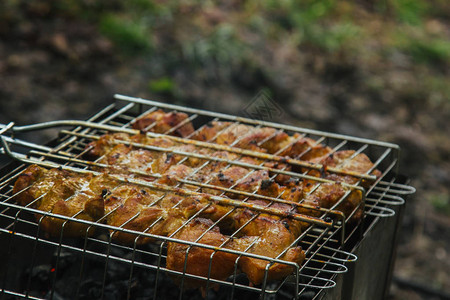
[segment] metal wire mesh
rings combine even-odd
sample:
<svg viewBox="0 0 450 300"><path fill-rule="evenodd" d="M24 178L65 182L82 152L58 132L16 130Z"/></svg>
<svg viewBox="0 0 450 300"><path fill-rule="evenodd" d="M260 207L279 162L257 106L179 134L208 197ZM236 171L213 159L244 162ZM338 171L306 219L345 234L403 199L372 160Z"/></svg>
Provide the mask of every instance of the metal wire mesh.
<svg viewBox="0 0 450 300"><path fill-rule="evenodd" d="M76 253L81 260L74 281L76 297L83 298L83 279L92 257L100 260L104 265L99 296L104 299L108 290L108 268L116 263L127 266L125 285L127 298L133 298L136 269L154 273L151 294L155 300L160 296L167 281L164 276L181 277L177 298L187 297L183 287L186 280L195 279L205 283L207 293L211 293L210 287L218 286L228 288L226 297L233 298L237 290L263 295L284 294L296 298L303 293L334 287L333 276L346 271L346 264L357 259L354 255L343 250L350 234L357 234L357 226L350 226L351 231L346 233L347 224L357 209L346 217L335 209L354 191L361 191L363 199L359 207L364 207L365 216L380 217L390 217L395 213L390 207L404 204L402 196L415 191L410 187L395 183L395 179L386 180L398 164L398 146L392 144L237 117L117 95L117 103L106 108L86 122L63 121L24 127L5 126L2 131L13 131L38 130L56 126L72 126L71 130L62 130L59 139L50 146L35 145L11 136L2 136L3 152L21 161L4 170L0 182L0 217L1 223L0 233L7 242L7 258L13 257L15 248L23 241L32 248L28 270L33 270L36 266L41 246L47 245L56 251L54 264L50 271L53 279L45 296L56 297L58 273L62 273L63 258L65 252ZM245 156L257 159L258 163L251 163L182 150L121 140L114 142L154 152L170 153L181 157L179 164L193 158L204 161L193 173L215 162L223 163L225 168L237 166L249 169L247 176L258 170L269 170L273 179L276 175L286 175L303 180L311 180L318 186L331 180L310 175L310 170L323 170L324 166L320 164L307 164L300 160L238 148L239 138L232 145L219 145L209 142L201 142L186 138L169 135L189 122L197 124L197 132L209 121L232 121L227 128L241 124L249 125L253 128L270 127L280 132L297 133L304 137L309 137L332 148L332 153L345 149L355 149L355 154L364 153L375 159L373 168L364 174L352 173L336 168L327 168L327 172L358 177L356 184L343 184L347 191L335 205L328 209L311 207L301 202L295 206L317 211L314 217L292 213L289 217L311 224L293 241L292 246L301 245L307 257L301 266L281 258L287 249L276 257L272 257L208 245L197 241L187 241L176 238L175 234L164 236L151 233L151 226L142 232L127 228L127 222L118 227L105 224L103 218L94 222L35 209L31 205L24 207L15 202L12 187L19 174L28 164L33 163L46 167L56 167L78 173L99 174L101 169L107 167L100 158L95 161L85 160L84 155L89 149L90 142L109 132L140 133L130 127L138 117L158 109L187 113L190 117L163 133L147 132L149 137L163 137L184 145L193 145L198 148L232 153L240 157ZM262 213L273 215L283 215L282 211L273 208L272 203L285 203L281 195L267 196L236 189L237 183L227 188L191 179L192 173L186 179L180 178L175 186L167 186L136 179L125 178L120 174L113 175L116 179L166 193L163 197L175 189L180 195L195 196L209 188L217 192L210 196L212 202L230 206L229 214L237 208L247 208L255 211L255 218ZM233 275L224 281L211 277L211 265L217 252L235 254L238 258L249 257L268 261L262 285L252 286L239 272L236 261ZM166 268L167 244L173 242L187 245L186 257L193 248L211 249L208 276L199 276L186 272L186 263L182 272ZM31 274L24 280L26 284L19 289L15 288L8 274L12 259L7 259L3 273L2 294L11 296L20 295L30 298L44 296L31 294L33 278ZM267 280L267 269L275 263L292 266L293 271L291 275L274 283ZM59 236L50 238L42 228L42 221L47 218L63 220ZM84 236L73 241L64 236L64 228L73 223L85 224L86 230ZM279 162L304 167L304 172L295 172L281 168L272 168L265 166L266 162ZM132 234L136 237L132 246L118 243L112 238L117 232ZM267 206L257 206L246 202L249 197L269 201ZM130 170L134 174L159 178L162 174ZM143 246L137 241L146 238L154 242ZM377 178L370 173L377 168L382 174ZM206 206L189 219L192 220L210 206ZM251 220L231 233L231 237L248 224ZM208 232L220 223L220 218L209 227ZM365 189L363 185L368 179L372 183ZM186 190L186 184L195 187ZM235 201L236 196L244 200ZM35 220L36 213L41 217ZM92 235L94 228L98 233Z"/></svg>

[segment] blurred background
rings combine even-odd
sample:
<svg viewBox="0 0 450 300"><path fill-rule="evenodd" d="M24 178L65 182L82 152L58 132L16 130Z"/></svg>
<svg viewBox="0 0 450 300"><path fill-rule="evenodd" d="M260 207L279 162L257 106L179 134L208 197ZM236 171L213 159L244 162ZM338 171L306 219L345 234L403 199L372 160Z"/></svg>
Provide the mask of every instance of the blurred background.
<svg viewBox="0 0 450 300"><path fill-rule="evenodd" d="M450 292L450 8L448 0L410 0L360 1L314 0L182 1L133 0L127 1L69 0L51 1L1 0L0 8L0 123L15 122L22 125L57 119L85 119L112 101L113 94L117 93L239 115L263 88L279 106L282 113L272 121L397 143L402 147L400 170L411 179L418 192L407 202L390 299L439 299ZM45 141L51 138L50 133L35 138Z"/></svg>

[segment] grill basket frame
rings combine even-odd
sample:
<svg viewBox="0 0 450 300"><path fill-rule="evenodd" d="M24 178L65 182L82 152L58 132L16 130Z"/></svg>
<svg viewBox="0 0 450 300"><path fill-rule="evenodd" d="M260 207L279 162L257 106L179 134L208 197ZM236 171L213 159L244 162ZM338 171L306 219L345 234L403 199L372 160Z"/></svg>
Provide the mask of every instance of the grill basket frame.
<svg viewBox="0 0 450 300"><path fill-rule="evenodd" d="M342 283L341 277L354 273L358 253L378 224L389 221L397 224L405 197L414 192L414 188L396 181L398 166L399 147L394 144L261 121L119 95L115 95L116 102L97 113L86 122L74 121L60 121L21 127L5 126L1 129L3 145L2 151L17 160L2 168L0 178L0 240L4 246L1 251L4 262L1 269L3 276L0 280L1 290L0 294L7 299L11 297L39 298L43 296L57 298L57 274L62 272L65 252L76 253L81 260L77 292L80 297L80 285L86 274L85 265L93 257L104 262L104 271L100 297L105 297L108 284L107 274L110 262L129 266L127 297L133 298L133 269L141 268L155 273L153 296L155 300L160 294L158 280L163 274L177 274L184 278L204 279L210 288L215 284L227 289L231 299L238 291L252 293L263 298L270 295L295 299L308 294L315 300L337 292ZM161 237L106 225L40 211L16 204L12 198L11 191L14 180L28 163L38 163L46 167L59 166L80 171L83 162L77 162L77 158L66 154L83 152L82 144L93 134L98 135L112 129L131 133L130 124L137 116L159 108L169 111L186 112L189 116L188 120L194 122L198 119L223 120L255 126L265 126L292 133L298 133L334 147L334 151L346 148L354 149L357 144L357 153L366 153L370 157L376 157L375 166L382 170L382 176L366 190L360 186L352 187L363 191L364 218L358 226L350 227L343 221L325 221L326 214L339 215L332 211L324 212L322 220L312 220L314 225L296 241L306 248L307 259L302 266L277 259L271 259L248 253L237 252L235 254L264 259L284 264L291 264L297 272L276 284L265 282L259 287L249 286L236 272L234 277L225 281L208 278L200 278L190 274L182 274L164 267L164 245L168 242L186 243L192 246L209 248L202 244L187 242L169 237ZM104 232L110 229L155 238L161 242L161 246L151 250L135 245L131 247L118 244L104 236L90 237L87 233L82 242L68 239L61 235L55 238L47 237L32 216L36 213L73 222L85 223L100 229ZM22 131L39 130L62 125L74 127L69 130L62 130L59 138L46 146L35 145L16 138L15 134ZM52 265L48 273L52 276L50 289L45 295L37 295L32 290L31 273L40 265ZM28 263L21 263L22 272L11 263L18 254L27 257L20 243L29 245L32 249ZM51 262L42 253L47 246L53 249L54 257ZM396 227L391 226L389 239L391 245L395 245ZM232 250L216 249L210 246L211 250L233 252ZM182 299L185 294L181 289L177 298ZM24 279L22 274L26 268L29 276ZM65 163L60 163L61 156L66 156ZM120 257L125 252L128 257ZM103 250L90 250L95 247ZM278 157L269 157L272 161ZM370 174L363 174L366 179Z"/></svg>

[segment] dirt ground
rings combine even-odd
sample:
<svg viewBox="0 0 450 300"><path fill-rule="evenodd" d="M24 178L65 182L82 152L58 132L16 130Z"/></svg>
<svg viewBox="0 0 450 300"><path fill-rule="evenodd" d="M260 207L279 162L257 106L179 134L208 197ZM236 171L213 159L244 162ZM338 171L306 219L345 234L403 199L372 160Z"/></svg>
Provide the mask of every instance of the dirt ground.
<svg viewBox="0 0 450 300"><path fill-rule="evenodd" d="M391 81L391 89L380 91L368 91L358 86L367 70L358 67L352 62L337 57L323 61L313 55L304 54L301 70L288 62L269 62L275 74L270 80L257 73L233 74L226 80L207 80L208 76L199 72L193 75L188 68L181 67L170 74L177 83L176 93L156 93L149 90L148 84L152 71L159 72L162 67L153 58L121 56L109 40L99 34L92 24L78 20L53 18L37 19L32 22L25 22L0 30L0 123L15 122L20 125L59 119L85 119L112 101L112 95L116 93L203 108L233 114L242 114L243 110L260 89L267 86L274 92L272 96L282 109L282 114L274 121L345 134L382 140L399 144L402 149L400 169L417 189L417 193L407 200L390 299L439 299L439 293L450 293L450 134L450 114L448 105L427 105L421 97L409 97L406 91L400 99L398 89L412 89L414 84L421 81L420 73L405 72L399 67L388 67L383 75ZM36 141L46 141L56 132L46 132L41 136L29 136Z"/></svg>

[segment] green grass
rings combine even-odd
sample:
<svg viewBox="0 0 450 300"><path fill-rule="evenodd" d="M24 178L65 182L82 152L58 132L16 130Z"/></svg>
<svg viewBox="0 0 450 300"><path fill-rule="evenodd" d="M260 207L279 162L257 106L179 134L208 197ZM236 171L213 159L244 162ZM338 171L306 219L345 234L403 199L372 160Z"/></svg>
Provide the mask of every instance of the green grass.
<svg viewBox="0 0 450 300"><path fill-rule="evenodd" d="M390 0L373 3L373 10L354 2L331 0L318 1L314 0L271 0L265 1L249 0L231 9L225 6L222 17L217 23L209 22L207 10L218 12L223 10L220 4L199 2L158 2L150 0L132 0L125 2L114 1L110 2L65 0L58 2L43 0L47 4L66 15L83 17L97 25L100 32L110 40L124 55L152 55L168 68L182 64L194 70L203 69L209 74L231 75L230 70L252 61L256 63L256 68L268 70L260 58L272 49L277 49L281 42L290 41L285 47L291 47L291 52L298 51L317 52L321 55L337 53L345 57L358 56L356 60L363 61L359 54L370 53L367 59L373 61L377 59L386 63L391 56L382 54L397 52L408 55L412 60L412 64L418 63L431 68L442 68L450 63L450 43L443 32L429 34L426 23L437 15L436 7L444 7L445 0L434 0L430 3L424 0ZM386 25L372 30L377 18L386 21ZM7 6L14 7L15 0L6 0ZM368 50L368 41L372 41L376 48ZM360 16L369 16L368 22L361 22ZM378 42L385 38L392 39L390 43ZM148 87L157 91L160 87Z"/></svg>
<svg viewBox="0 0 450 300"><path fill-rule="evenodd" d="M213 29L209 34L197 35L190 37L185 40L180 40L178 46L181 50L183 61L181 62L194 70L199 70L207 72L209 78L226 78L230 76L232 71L250 59L248 53L251 53L251 49L252 45L242 41L235 28L232 24L224 23Z"/></svg>
<svg viewBox="0 0 450 300"><path fill-rule="evenodd" d="M426 1L420 0L391 0L390 3L392 5L396 18L401 22L402 22L414 25L420 25L423 19L427 13L428 5Z"/></svg>
<svg viewBox="0 0 450 300"><path fill-rule="evenodd" d="M424 39L413 39L409 40L408 44L405 48L412 56L414 60L421 63L436 64L446 63L450 63L450 41L444 39L436 38L428 38Z"/></svg>
<svg viewBox="0 0 450 300"><path fill-rule="evenodd" d="M101 18L99 25L100 32L106 36L126 54L130 55L146 53L152 48L151 37L151 33L148 27L139 22L139 20L129 20L113 14L107 14Z"/></svg>
<svg viewBox="0 0 450 300"><path fill-rule="evenodd" d="M334 52L344 48L344 46L352 42L360 36L361 31L359 27L351 23L347 22L343 23L337 23L330 26L311 26L308 30L305 37L308 42L321 48L329 52Z"/></svg>
<svg viewBox="0 0 450 300"><path fill-rule="evenodd" d="M446 215L450 216L450 195L444 193L440 193L438 194L432 194L429 198L432 205L436 211Z"/></svg>
<svg viewBox="0 0 450 300"><path fill-rule="evenodd" d="M343 16L330 22L336 14L340 4L335 0L313 1L307 1L267 1L264 8L265 14L277 24L280 30L290 30L295 37L296 35L300 45L310 45L329 52L334 52L340 50L351 41L359 37L361 31L359 27L350 20L347 16Z"/></svg>
<svg viewBox="0 0 450 300"><path fill-rule="evenodd" d="M414 27L408 26L406 27L400 27L394 35L394 46L404 53L410 55L415 62L424 64L435 65L450 64L450 42L445 37L436 34L432 35L427 32L421 27Z"/></svg>
<svg viewBox="0 0 450 300"><path fill-rule="evenodd" d="M162 78L151 80L148 85L149 90L152 92L156 93L173 95L175 92L176 85L174 81L171 78L167 77L162 77Z"/></svg>

